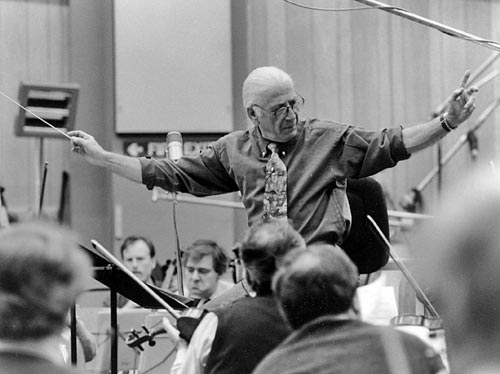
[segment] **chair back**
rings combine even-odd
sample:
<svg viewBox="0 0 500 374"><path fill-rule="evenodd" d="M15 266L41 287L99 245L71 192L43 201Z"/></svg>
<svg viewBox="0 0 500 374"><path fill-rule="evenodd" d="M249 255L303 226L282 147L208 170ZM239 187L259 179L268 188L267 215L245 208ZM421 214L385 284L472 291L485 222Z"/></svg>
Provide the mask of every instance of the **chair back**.
<svg viewBox="0 0 500 374"><path fill-rule="evenodd" d="M374 272L378 270L388 263L389 255L384 244L380 241L372 230L366 216L370 215L381 229L385 236L389 239L389 223L386 203L383 189L379 183L373 178L368 177L359 179L348 179L347 184L347 195L350 206L352 218L350 231L348 235L341 245L343 249L357 266L360 274L366 274Z"/></svg>

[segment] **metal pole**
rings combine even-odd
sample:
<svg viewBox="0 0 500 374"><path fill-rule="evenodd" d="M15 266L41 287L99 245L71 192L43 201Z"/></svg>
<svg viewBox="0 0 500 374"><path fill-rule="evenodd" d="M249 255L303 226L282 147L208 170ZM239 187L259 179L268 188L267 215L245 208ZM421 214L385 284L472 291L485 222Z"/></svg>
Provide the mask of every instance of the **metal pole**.
<svg viewBox="0 0 500 374"><path fill-rule="evenodd" d="M418 284L404 263L399 260L399 257L392 247L387 239L379 227L370 215L367 215L368 220L369 220L376 232L380 238L385 244L389 255L394 262L396 264L415 291L420 300L422 300L431 313L435 317L439 317L439 314L423 291Z"/></svg>
<svg viewBox="0 0 500 374"><path fill-rule="evenodd" d="M500 44L494 41L486 40L477 36L462 31L417 15L410 12L404 9L392 6L373 0L353 0L368 5L412 21L438 30L448 35L461 38L468 41L496 51L500 53Z"/></svg>

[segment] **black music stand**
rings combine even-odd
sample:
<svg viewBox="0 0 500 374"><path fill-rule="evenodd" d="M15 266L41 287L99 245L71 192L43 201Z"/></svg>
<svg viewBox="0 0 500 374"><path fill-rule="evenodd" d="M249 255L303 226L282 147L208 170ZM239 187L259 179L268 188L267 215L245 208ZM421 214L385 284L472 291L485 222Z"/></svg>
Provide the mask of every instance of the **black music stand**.
<svg viewBox="0 0 500 374"><path fill-rule="evenodd" d="M118 373L117 362L118 345L117 334L118 329L117 322L117 292L145 309L163 309L164 307L141 287L134 279L123 271L114 263L113 259L108 258L95 247L91 249L80 244L79 246L86 251L92 261L94 269L94 278L109 288L111 297L110 304L110 324L112 333L111 340L111 374ZM194 300L189 298L166 291L153 285L147 284L150 289L174 309L183 310L193 306Z"/></svg>

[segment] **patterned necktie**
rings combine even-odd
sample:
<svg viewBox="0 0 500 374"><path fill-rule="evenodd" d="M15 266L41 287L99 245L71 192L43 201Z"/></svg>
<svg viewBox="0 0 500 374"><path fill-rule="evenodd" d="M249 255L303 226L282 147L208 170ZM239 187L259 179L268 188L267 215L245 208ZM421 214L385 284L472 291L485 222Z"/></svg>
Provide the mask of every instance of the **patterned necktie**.
<svg viewBox="0 0 500 374"><path fill-rule="evenodd" d="M287 218L287 173L286 166L277 153L277 146L274 142L267 145L272 152L265 169L266 174L265 177L264 208L264 217Z"/></svg>

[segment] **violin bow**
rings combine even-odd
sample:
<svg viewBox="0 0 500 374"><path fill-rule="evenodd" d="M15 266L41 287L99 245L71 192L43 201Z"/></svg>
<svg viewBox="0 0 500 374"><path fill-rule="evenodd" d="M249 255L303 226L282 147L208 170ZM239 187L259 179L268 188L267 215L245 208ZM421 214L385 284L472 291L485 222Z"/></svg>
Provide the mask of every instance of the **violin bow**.
<svg viewBox="0 0 500 374"><path fill-rule="evenodd" d="M383 233L380 228L371 216L367 215L368 220L381 240L383 241L387 249L388 253L391 258L401 271L411 285L415 291L419 299L422 300L425 306L429 311L433 317L440 318L439 314L423 291L418 284L404 263L399 260L398 256L394 255L394 250L389 242Z"/></svg>

